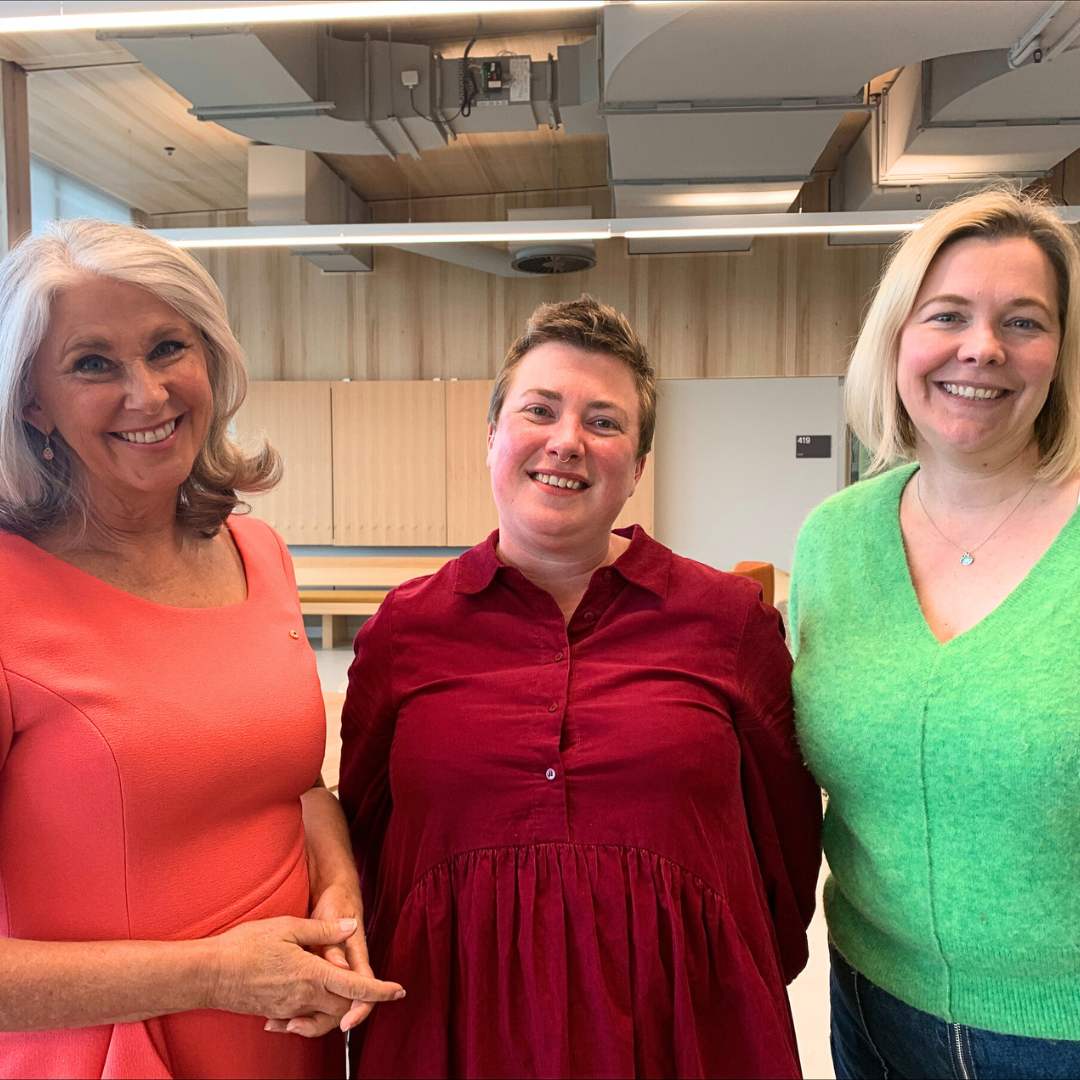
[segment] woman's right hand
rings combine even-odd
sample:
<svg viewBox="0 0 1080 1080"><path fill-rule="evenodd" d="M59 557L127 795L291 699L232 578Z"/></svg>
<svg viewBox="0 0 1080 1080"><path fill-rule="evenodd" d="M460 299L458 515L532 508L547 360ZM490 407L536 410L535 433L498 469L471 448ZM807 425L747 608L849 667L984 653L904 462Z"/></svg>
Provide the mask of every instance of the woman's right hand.
<svg viewBox="0 0 1080 1080"><path fill-rule="evenodd" d="M406 996L402 986L335 965L308 950L341 944L357 930L356 919L327 920L281 917L245 923L205 942L212 950L209 970L207 1007L282 1020L321 1013L341 1018L358 1002L394 1001Z"/></svg>

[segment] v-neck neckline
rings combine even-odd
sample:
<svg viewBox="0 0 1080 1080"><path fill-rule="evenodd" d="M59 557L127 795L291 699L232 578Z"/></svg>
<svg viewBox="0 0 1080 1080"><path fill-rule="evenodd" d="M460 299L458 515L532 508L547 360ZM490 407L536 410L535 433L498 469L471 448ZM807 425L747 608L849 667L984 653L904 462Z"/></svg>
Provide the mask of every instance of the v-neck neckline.
<svg viewBox="0 0 1080 1080"><path fill-rule="evenodd" d="M945 640L939 639L930 626L915 588L900 519L900 509L904 492L919 468L918 462L895 470L902 475L885 507L890 522L890 541L889 564L899 566L901 579L900 586L903 603L918 621L922 633L939 650L975 636L986 624L997 621L1001 613L1021 602L1033 588L1032 581L1043 576L1048 563L1054 561L1068 534L1077 527L1076 523L1080 518L1080 507L1075 509L1046 549L1025 575L996 606L965 630Z"/></svg>

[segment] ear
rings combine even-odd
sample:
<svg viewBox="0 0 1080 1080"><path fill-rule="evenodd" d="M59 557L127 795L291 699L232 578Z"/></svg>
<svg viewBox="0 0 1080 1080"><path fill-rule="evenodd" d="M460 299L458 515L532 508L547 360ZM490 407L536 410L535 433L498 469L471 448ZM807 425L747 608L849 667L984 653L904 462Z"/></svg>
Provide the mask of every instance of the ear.
<svg viewBox="0 0 1080 1080"><path fill-rule="evenodd" d="M486 463L490 469L491 461L491 456L496 429L496 425L490 422L487 427L487 446Z"/></svg>
<svg viewBox="0 0 1080 1080"><path fill-rule="evenodd" d="M633 486L630 491L628 497L632 496L644 472L646 465L647 456L642 456L637 461L635 466Z"/></svg>
<svg viewBox="0 0 1080 1080"><path fill-rule="evenodd" d="M55 429L55 425L46 411L39 403L35 397L23 407L22 418L45 436L51 435Z"/></svg>

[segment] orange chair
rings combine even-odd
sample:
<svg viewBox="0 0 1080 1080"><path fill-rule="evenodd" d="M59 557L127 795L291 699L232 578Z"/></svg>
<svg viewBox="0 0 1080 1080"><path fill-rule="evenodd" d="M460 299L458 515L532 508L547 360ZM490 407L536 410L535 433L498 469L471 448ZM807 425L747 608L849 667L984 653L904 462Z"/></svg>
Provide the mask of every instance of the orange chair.
<svg viewBox="0 0 1080 1080"><path fill-rule="evenodd" d="M743 561L736 564L731 572L738 575L747 577L759 583L762 588L764 601L769 604L773 604L775 592L775 580L774 565L768 562L752 561Z"/></svg>

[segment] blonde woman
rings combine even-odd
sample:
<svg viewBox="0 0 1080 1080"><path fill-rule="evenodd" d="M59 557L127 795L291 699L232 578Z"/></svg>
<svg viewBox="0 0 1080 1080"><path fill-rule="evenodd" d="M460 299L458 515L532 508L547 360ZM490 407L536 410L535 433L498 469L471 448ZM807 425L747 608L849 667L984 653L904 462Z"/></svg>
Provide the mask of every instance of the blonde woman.
<svg viewBox="0 0 1080 1080"><path fill-rule="evenodd" d="M161 1077L335 1077L345 1073L338 1023L402 992L371 977L362 938L359 887L337 801L319 785L325 721L314 664L304 636L288 554L272 529L234 514L238 490L263 491L277 479L278 460L268 447L250 456L230 441L226 429L246 390L243 358L215 284L192 258L144 231L101 222L72 221L22 243L0 264L0 818L0 1076Z"/></svg>
<svg viewBox="0 0 1080 1080"><path fill-rule="evenodd" d="M1080 693L1076 667L1080 644L1080 261L1075 239L1048 206L1008 192L991 190L941 209L901 246L883 277L852 358L847 387L849 422L872 452L875 476L831 498L810 517L798 539L791 611L797 650L795 689L802 747L829 796L824 843L832 873L824 896L833 949L833 1051L838 1077L1059 1077L1080 1075Z"/></svg>

